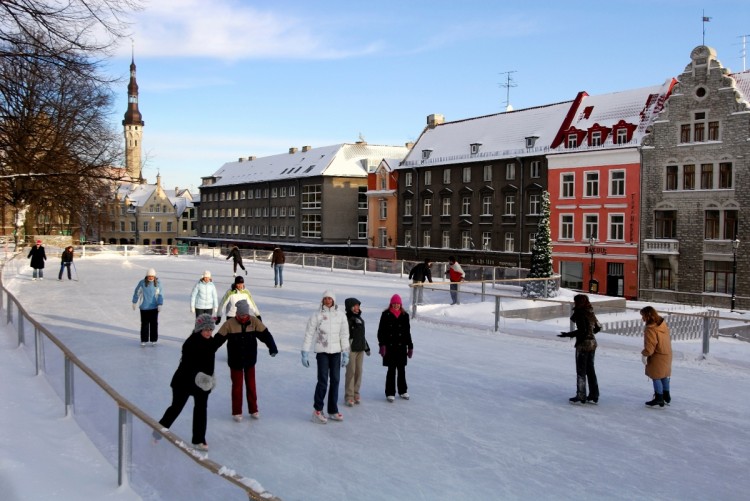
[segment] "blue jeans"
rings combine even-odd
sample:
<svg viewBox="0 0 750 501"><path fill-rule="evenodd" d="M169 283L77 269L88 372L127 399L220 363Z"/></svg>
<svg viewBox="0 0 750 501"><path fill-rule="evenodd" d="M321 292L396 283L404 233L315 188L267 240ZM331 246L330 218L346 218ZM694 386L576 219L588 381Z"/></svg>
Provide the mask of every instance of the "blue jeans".
<svg viewBox="0 0 750 501"><path fill-rule="evenodd" d="M340 378L341 360L341 353L316 353L317 367L317 375L318 379L314 396L314 409L322 412L330 376L330 387L328 390L328 414L334 414L338 413L338 409L337 404Z"/></svg>
<svg viewBox="0 0 750 501"><path fill-rule="evenodd" d="M283 285L283 264L275 264L274 267L274 284L279 286Z"/></svg>
<svg viewBox="0 0 750 501"><path fill-rule="evenodd" d="M659 379L653 379L653 384L655 394L662 394L666 391L670 391L670 377Z"/></svg>
<svg viewBox="0 0 750 501"><path fill-rule="evenodd" d="M458 284L456 283L451 283L449 287L450 288L450 292L452 303L450 304L460 304L458 298Z"/></svg>

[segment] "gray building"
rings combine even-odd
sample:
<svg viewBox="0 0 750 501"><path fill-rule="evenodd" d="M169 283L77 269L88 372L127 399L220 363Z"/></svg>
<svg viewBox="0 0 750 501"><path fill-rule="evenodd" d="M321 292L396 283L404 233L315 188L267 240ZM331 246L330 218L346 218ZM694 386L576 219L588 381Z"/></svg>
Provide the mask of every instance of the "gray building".
<svg viewBox="0 0 750 501"><path fill-rule="evenodd" d="M676 302L731 307L736 292L738 305L750 309L750 281L736 279L750 273L750 246L738 243L750 237L750 171L750 72L732 73L721 64L712 48L698 45L690 54L690 62L681 74L664 110L653 124L651 133L644 141L642 149L641 208L641 255L639 275L639 298L645 300Z"/></svg>

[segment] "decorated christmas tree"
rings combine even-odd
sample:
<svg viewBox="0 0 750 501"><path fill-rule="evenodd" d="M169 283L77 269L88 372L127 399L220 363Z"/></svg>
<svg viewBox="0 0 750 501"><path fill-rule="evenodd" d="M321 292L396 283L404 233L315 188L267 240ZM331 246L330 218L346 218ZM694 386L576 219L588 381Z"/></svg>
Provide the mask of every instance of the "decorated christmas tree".
<svg viewBox="0 0 750 501"><path fill-rule="evenodd" d="M532 249L531 262L531 266L528 278L546 278L553 277L551 236L550 225L550 210L549 193L544 191L542 197L541 214L538 223L535 242ZM524 294L533 297L553 297L557 295L557 286L554 280L540 280L529 282L524 288Z"/></svg>

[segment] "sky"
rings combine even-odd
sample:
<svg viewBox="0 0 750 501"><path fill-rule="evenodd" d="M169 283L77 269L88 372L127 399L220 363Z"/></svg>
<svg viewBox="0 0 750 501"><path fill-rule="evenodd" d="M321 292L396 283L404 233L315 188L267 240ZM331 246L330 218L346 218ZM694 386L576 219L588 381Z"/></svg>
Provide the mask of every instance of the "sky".
<svg viewBox="0 0 750 501"><path fill-rule="evenodd" d="M599 94L656 85L679 74L689 62L692 49L701 44L705 25L705 43L715 48L722 63L735 71L743 71L742 35L750 35L750 3L744 0L628 0L620 3L583 0L574 4L553 0L488 2L484 0L345 1L263 0L144 0L144 9L132 16L132 40L123 40L107 71L122 79L113 112L113 126L119 129L127 104L126 88L131 54L134 50L143 119L144 176L152 183L159 172L166 187L195 187L225 163L241 157L286 153L290 147L321 146L357 141L360 137L372 144L398 145L417 140L430 114L441 113L450 121L504 111L508 103L517 109L570 100L580 91ZM511 88L504 87L510 74Z"/></svg>
<svg viewBox="0 0 750 501"><path fill-rule="evenodd" d="M273 288L273 272L266 261L246 262L247 284L280 351L274 359L261 347L256 368L261 419L231 420L229 375L223 347L216 355L217 388L209 395L207 439L210 449L206 456L286 501L496 499L745 500L750 477L736 474L750 469L750 431L746 425L750 402L744 395L750 381L750 343L728 338L711 339L710 355L703 360L700 341L673 341L672 404L660 410L645 407L653 392L640 361L641 338L599 333L596 365L601 393L598 406L568 404L576 389L573 341L554 336L570 323L566 317L537 322L506 318L497 334L476 324L492 325L493 304L464 298L460 306L449 306L447 291L425 292L426 305L411 322L415 353L406 370L411 400L388 403L384 397L385 370L376 352L365 358L361 405L351 408L338 404L345 421L320 425L310 422L316 367L302 368L300 354L306 320L317 309L323 290L332 290L339 304L352 295L361 301L368 342L375 347L378 319L393 293L408 296L407 277L286 265L283 288ZM188 295L205 268L211 270L220 293L232 280L231 265L221 257L77 257L75 281L55 280L57 257L51 248L44 282L33 281L25 258L4 266L3 281L29 311L121 395L158 420L171 399L169 382L179 361L181 344L193 327ZM50 499L212 499L210 493L178 490L195 476L192 461L178 461L165 440L154 446L150 433L133 420L136 468L149 468L154 476L149 489L135 483L118 489L116 472L63 412L64 406L46 379L34 376L33 348L14 348L15 331L0 322L0 484L5 500ZM160 339L157 347L139 347L138 314L129 308L134 285L153 266L164 288L165 304L160 316ZM76 419L85 418L91 388L76 375ZM189 441L192 403L188 403L170 431ZM47 372L51 374L55 350L46 346ZM116 450L116 432L105 436L110 451ZM604 323L610 321L602 311L595 296L595 309ZM88 406L89 412L104 412L109 405ZM114 409L99 421L117 422Z"/></svg>

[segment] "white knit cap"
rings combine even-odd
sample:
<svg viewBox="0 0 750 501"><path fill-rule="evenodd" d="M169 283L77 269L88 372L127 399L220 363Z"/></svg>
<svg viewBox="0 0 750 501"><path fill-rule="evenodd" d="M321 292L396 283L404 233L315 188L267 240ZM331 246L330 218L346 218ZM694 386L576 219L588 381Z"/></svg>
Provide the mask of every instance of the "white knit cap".
<svg viewBox="0 0 750 501"><path fill-rule="evenodd" d="M203 274L203 278L211 278L212 276L210 271L209 270L205 270Z"/></svg>
<svg viewBox="0 0 750 501"><path fill-rule="evenodd" d="M332 291L328 290L327 290L323 293L322 298L324 298L329 297L334 300L334 304L336 300L335 295Z"/></svg>
<svg viewBox="0 0 750 501"><path fill-rule="evenodd" d="M154 268L149 268L146 275L149 276L156 276L156 272Z"/></svg>

